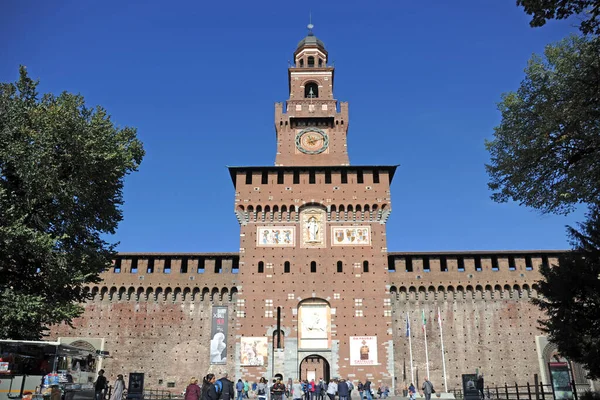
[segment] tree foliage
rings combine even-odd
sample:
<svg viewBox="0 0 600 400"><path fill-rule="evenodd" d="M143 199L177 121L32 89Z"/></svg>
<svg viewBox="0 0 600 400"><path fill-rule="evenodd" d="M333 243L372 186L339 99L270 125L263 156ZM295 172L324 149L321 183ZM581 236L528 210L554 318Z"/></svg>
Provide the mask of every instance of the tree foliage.
<svg viewBox="0 0 600 400"><path fill-rule="evenodd" d="M545 25L548 20L555 19L559 20L568 18L574 15L579 17L581 21L579 29L583 34L600 34L600 0L517 0L517 5L522 6L527 14L533 16L529 24L533 27L540 27Z"/></svg>
<svg viewBox="0 0 600 400"><path fill-rule="evenodd" d="M546 46L543 58L534 54L525 70L526 76L517 91L504 94L498 107L501 112L501 123L495 128L494 139L485 144L491 155L491 163L485 166L491 179L488 185L493 192L492 199L499 202L512 200L547 213L569 213L577 203L595 204L599 198L600 192L600 38L571 36L558 43Z"/></svg>
<svg viewBox="0 0 600 400"><path fill-rule="evenodd" d="M30 78L22 66L18 82L0 84L0 338L36 339L41 337L48 326L65 321L69 323L83 311L78 303L86 300L85 284L101 281L98 275L111 264L115 245L102 240L102 235L114 233L123 216L119 206L123 204L122 192L124 176L137 169L144 155L143 146L137 138L135 128L116 128L104 108L86 108L83 97L65 92L57 96L50 94L38 95L37 83Z"/></svg>
<svg viewBox="0 0 600 400"><path fill-rule="evenodd" d="M540 322L543 328L549 335L549 339L556 344L560 353L573 361L581 363L589 372L590 379L600 379L600 208L596 206L588 213L586 222L579 225L579 230L569 227L569 236L574 247L573 251L559 258L559 264L552 266L545 265L539 269L544 279L538 282L540 293L544 296L533 301L547 314L547 319Z"/></svg>

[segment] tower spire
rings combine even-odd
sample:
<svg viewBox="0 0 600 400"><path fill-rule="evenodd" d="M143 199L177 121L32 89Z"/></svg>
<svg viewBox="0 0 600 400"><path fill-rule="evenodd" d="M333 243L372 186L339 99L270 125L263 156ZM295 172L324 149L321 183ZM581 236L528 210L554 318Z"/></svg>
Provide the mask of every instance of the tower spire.
<svg viewBox="0 0 600 400"><path fill-rule="evenodd" d="M312 12L309 12L309 24L307 25L308 31L308 36L312 36L313 34L312 30L314 27L314 25L312 23Z"/></svg>

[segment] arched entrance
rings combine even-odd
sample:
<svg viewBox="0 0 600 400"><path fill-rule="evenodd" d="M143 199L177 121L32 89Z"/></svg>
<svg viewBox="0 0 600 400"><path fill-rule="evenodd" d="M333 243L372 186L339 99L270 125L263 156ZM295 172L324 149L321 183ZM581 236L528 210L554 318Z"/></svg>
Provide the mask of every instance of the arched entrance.
<svg viewBox="0 0 600 400"><path fill-rule="evenodd" d="M299 369L299 378L302 380L309 380L313 379L317 382L322 377L325 381L329 381L330 377L330 366L328 361L324 357L314 354L306 357L301 361Z"/></svg>

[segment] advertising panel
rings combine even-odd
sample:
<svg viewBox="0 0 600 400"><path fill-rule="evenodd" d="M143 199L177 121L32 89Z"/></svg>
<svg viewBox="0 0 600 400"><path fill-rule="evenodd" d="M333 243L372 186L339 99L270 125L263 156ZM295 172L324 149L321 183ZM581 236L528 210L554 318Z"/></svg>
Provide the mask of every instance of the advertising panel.
<svg viewBox="0 0 600 400"><path fill-rule="evenodd" d="M212 306L212 324L211 329L210 352L210 364L226 364L227 354L227 334L228 308L224 306Z"/></svg>
<svg viewBox="0 0 600 400"><path fill-rule="evenodd" d="M360 336L358 337L350 337L350 365L377 365L378 361L377 346L377 336Z"/></svg>
<svg viewBox="0 0 600 400"><path fill-rule="evenodd" d="M267 348L267 337L241 337L241 366L262 366L266 365L267 355L268 355Z"/></svg>

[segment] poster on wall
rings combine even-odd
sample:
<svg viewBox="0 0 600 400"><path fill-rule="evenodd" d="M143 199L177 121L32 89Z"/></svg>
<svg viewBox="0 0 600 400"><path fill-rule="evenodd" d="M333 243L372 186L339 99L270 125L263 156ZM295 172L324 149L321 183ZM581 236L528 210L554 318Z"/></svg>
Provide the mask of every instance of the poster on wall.
<svg viewBox="0 0 600 400"><path fill-rule="evenodd" d="M377 336L359 336L357 337L350 337L350 365L377 365L378 356L377 351Z"/></svg>
<svg viewBox="0 0 600 400"><path fill-rule="evenodd" d="M331 227L332 245L335 246L371 246L371 231L369 226L361 226L359 227Z"/></svg>
<svg viewBox="0 0 600 400"><path fill-rule="evenodd" d="M300 338L299 347L306 349L322 349L329 348L330 332L330 308L328 304L323 302L304 302L299 310L299 340Z"/></svg>
<svg viewBox="0 0 600 400"><path fill-rule="evenodd" d="M267 337L241 337L241 356L240 358L242 366L262 366L266 365L267 354Z"/></svg>
<svg viewBox="0 0 600 400"><path fill-rule="evenodd" d="M210 352L210 364L226 364L227 354L227 344L226 342L227 336L228 308L224 306L212 306L212 324L211 329Z"/></svg>
<svg viewBox="0 0 600 400"><path fill-rule="evenodd" d="M555 399L573 399L574 397L571 384L570 370L567 362L552 362L548 363L550 374L551 381Z"/></svg>
<svg viewBox="0 0 600 400"><path fill-rule="evenodd" d="M257 227L257 247L295 247L295 227L285 226L277 226L275 227Z"/></svg>

